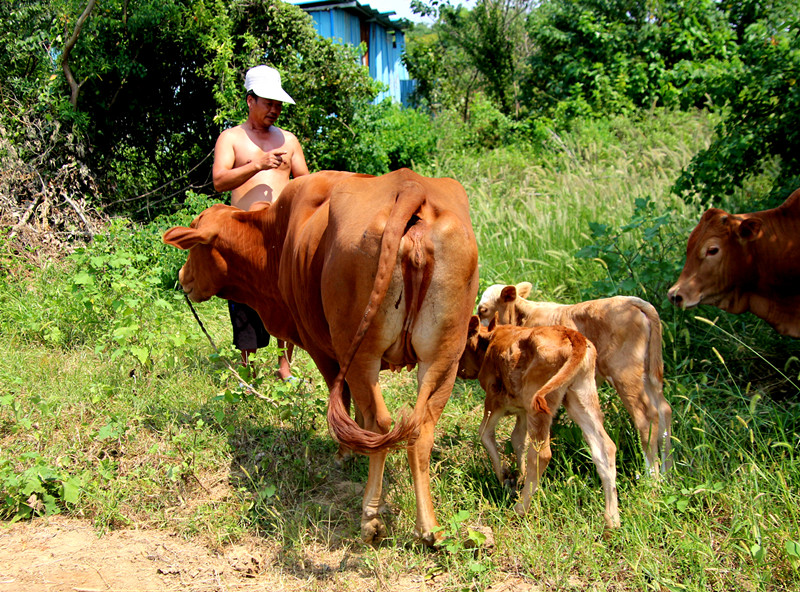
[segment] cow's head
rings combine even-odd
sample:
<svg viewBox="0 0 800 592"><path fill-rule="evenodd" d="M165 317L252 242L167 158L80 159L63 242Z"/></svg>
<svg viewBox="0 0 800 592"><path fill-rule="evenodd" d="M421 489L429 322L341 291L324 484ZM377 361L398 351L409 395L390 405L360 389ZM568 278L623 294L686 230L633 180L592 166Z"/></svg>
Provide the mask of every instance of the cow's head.
<svg viewBox="0 0 800 592"><path fill-rule="evenodd" d="M174 227L166 231L163 236L164 243L189 251L186 263L180 270L178 279L189 298L195 302L205 301L214 296L239 301L243 300L240 292L245 282L241 276L246 267L245 262L253 250L262 244L252 223L255 214L229 206L218 204L205 210L187 227ZM268 208L258 207L263 210Z"/></svg>
<svg viewBox="0 0 800 592"><path fill-rule="evenodd" d="M481 323L479 316L473 315L470 319L468 327L467 340L465 348L459 363L458 374L461 378L470 379L474 379L478 378L488 347L491 335L495 328L497 320L496 317L490 320L488 327L484 327Z"/></svg>
<svg viewBox="0 0 800 592"><path fill-rule="evenodd" d="M760 238L762 234L762 221L757 218L733 215L713 207L706 212L690 235L687 246L686 262L678 280L668 291L669 301L681 308L691 308L700 304L714 305L731 312L743 312L734 309L735 299L731 298L738 289L744 287L751 281L754 271L748 246L751 242Z"/></svg>
<svg viewBox="0 0 800 592"><path fill-rule="evenodd" d="M514 304L517 298L527 298L532 290L532 284L528 282L523 282L516 285L509 285L495 284L485 290L478 305L477 313L483 326L487 326L496 315L498 324L516 324Z"/></svg>

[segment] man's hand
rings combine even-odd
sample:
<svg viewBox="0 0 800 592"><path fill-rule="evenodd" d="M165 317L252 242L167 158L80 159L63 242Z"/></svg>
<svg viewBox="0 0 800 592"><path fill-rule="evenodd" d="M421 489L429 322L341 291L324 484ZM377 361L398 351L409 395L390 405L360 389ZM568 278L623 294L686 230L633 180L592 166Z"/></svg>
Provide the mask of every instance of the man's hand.
<svg viewBox="0 0 800 592"><path fill-rule="evenodd" d="M265 153L262 157L258 159L258 163L260 170L265 170L278 168L283 162L283 156L288 153L285 151L273 151Z"/></svg>

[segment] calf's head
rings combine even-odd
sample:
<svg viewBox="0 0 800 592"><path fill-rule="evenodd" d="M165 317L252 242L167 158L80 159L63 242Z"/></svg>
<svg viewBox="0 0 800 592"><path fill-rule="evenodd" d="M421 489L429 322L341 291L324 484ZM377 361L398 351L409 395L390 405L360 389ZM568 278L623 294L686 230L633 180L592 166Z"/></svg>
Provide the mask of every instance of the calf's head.
<svg viewBox="0 0 800 592"><path fill-rule="evenodd" d="M480 319L477 315L473 315L470 319L468 327L467 340L464 351L460 359L458 369L458 376L467 379L477 379L485 358L491 336L496 324L496 319L492 319L488 328L483 326Z"/></svg>
<svg viewBox="0 0 800 592"><path fill-rule="evenodd" d="M760 219L729 214L717 208L711 208L706 212L690 235L687 245L686 262L677 282L668 290L668 297L673 304L684 309L703 304L716 305L727 309L726 302L735 290L746 287L754 271L752 256L749 252L751 243L762 237L762 223Z"/></svg>
<svg viewBox="0 0 800 592"><path fill-rule="evenodd" d="M259 246L263 247L263 240L252 223L255 213L243 211L233 207L217 204L204 211L187 227L176 226L166 231L163 236L164 243L189 251L187 260L179 272L179 281L185 293L193 302L202 302L214 296L240 301L242 288L248 283L241 274L248 267L245 262Z"/></svg>
<svg viewBox="0 0 800 592"><path fill-rule="evenodd" d="M498 324L516 324L514 304L517 298L527 298L532 290L532 284L528 282L523 282L516 285L509 285L495 284L485 290L478 305L477 313L483 326L487 326L496 315Z"/></svg>

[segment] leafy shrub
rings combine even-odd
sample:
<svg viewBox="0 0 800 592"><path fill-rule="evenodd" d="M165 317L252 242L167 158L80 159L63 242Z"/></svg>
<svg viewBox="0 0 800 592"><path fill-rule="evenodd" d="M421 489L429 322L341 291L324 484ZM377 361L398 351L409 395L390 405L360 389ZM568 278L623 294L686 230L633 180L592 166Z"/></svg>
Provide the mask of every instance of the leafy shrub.
<svg viewBox="0 0 800 592"><path fill-rule="evenodd" d="M653 300L659 295L663 298L668 288L676 279L680 270L680 261L674 254L680 251L678 245L680 241L669 229L675 222L669 209L659 214L653 199L635 199L634 213L630 221L618 227L590 221L590 232L593 243L576 252L576 257L598 261L604 268L607 277L593 282L593 286L598 295L607 296L637 294L646 299Z"/></svg>
<svg viewBox="0 0 800 592"><path fill-rule="evenodd" d="M420 111L412 109L405 109L388 101L384 101L379 107L380 118L376 127L378 142L387 157L389 170L395 170L402 167L414 168L415 165L428 164L434 156L436 147L436 136L429 116Z"/></svg>

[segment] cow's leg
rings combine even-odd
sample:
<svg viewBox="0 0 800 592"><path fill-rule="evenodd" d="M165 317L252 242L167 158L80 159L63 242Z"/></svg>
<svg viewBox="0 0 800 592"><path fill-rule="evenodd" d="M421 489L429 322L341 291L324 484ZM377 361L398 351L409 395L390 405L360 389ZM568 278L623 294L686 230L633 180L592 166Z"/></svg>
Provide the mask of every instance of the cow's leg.
<svg viewBox="0 0 800 592"><path fill-rule="evenodd" d="M489 455L494 471L501 485L504 483L504 473L496 439L496 425L503 416L497 409L490 409L490 403L487 399L485 406L483 419L479 429L480 438Z"/></svg>
<svg viewBox="0 0 800 592"><path fill-rule="evenodd" d="M616 483L616 446L603 428L603 415L600 408L599 399L594 381L586 379L582 380L577 379L569 388L564 400L564 404L570 417L578 424L591 451L592 459L598 471L603 486L605 498L605 506L604 519L608 527L619 527L620 523Z"/></svg>
<svg viewBox="0 0 800 592"><path fill-rule="evenodd" d="M410 468L414 483L417 509L415 535L423 543L433 545L442 535L434 531L438 526L430 491L430 456L434 441L434 429L451 394L456 375L458 358L442 355L433 362L420 362L418 366L418 392L415 415L420 418L418 438L407 449Z"/></svg>
<svg viewBox="0 0 800 592"><path fill-rule="evenodd" d="M535 413L531 412L526 414L526 423L529 430L528 434L529 438L523 485L520 495L520 501L515 504L515 511L520 515L524 515L529 509L532 496L538 488L540 480L552 456L550 445L550 431L553 417L547 413ZM552 411L558 407L551 407Z"/></svg>
<svg viewBox="0 0 800 592"><path fill-rule="evenodd" d="M383 398L378 380L381 359L365 356L356 356L347 373L347 380L353 401L362 414L364 430L384 434L390 431L392 420ZM380 515L383 504L382 489L387 451L373 453L369 455L369 472L362 503L361 531L363 540L368 543L375 543L386 534L386 528Z"/></svg>

